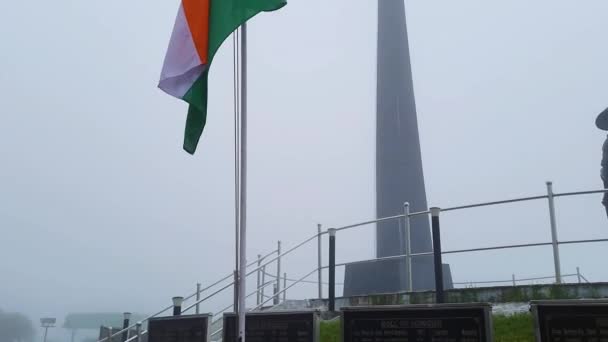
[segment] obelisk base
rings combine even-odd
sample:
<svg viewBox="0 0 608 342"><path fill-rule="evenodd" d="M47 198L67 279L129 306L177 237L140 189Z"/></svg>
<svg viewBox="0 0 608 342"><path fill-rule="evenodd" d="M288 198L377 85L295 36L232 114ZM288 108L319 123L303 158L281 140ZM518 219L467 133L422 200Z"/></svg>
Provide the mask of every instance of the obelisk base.
<svg viewBox="0 0 608 342"><path fill-rule="evenodd" d="M346 297L373 294L390 293L408 292L407 276L407 266L405 257L385 260L372 260L348 264L345 267L344 291L342 296ZM435 290L433 259L432 255L412 257L412 269L413 291ZM449 289L453 288L453 284L449 264L443 264L444 288Z"/></svg>

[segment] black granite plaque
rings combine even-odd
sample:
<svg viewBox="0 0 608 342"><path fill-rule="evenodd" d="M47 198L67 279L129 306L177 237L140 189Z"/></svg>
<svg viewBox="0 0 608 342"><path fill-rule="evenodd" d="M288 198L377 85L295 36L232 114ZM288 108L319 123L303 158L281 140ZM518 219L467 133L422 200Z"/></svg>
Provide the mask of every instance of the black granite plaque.
<svg viewBox="0 0 608 342"><path fill-rule="evenodd" d="M342 308L342 341L347 342L488 342L492 341L490 305L445 305L366 307Z"/></svg>
<svg viewBox="0 0 608 342"><path fill-rule="evenodd" d="M541 301L532 303L531 307L535 317L537 330L537 340L543 342L608 342L608 302L604 301Z"/></svg>
<svg viewBox="0 0 608 342"><path fill-rule="evenodd" d="M155 318L149 320L148 327L148 342L208 342L210 314L205 315L191 315L167 317Z"/></svg>
<svg viewBox="0 0 608 342"><path fill-rule="evenodd" d="M245 341L249 342L317 342L319 337L318 316L318 312L276 312L272 313L248 313L246 317ZM234 313L224 314L223 329L223 342L236 342L237 328L236 326L237 318Z"/></svg>

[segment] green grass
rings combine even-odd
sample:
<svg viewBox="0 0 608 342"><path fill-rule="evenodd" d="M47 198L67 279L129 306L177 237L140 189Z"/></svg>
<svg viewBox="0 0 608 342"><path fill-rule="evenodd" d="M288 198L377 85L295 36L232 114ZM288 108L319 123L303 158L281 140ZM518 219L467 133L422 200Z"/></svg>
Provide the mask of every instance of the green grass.
<svg viewBox="0 0 608 342"><path fill-rule="evenodd" d="M333 321L322 321L320 327L320 342L338 342L340 339L340 320L335 320Z"/></svg>
<svg viewBox="0 0 608 342"><path fill-rule="evenodd" d="M493 315L494 333L494 342L534 342L534 333L532 316L528 313L521 313L508 316L502 315ZM340 323L339 319L334 321L325 321L321 323L321 342L338 342L340 339Z"/></svg>
<svg viewBox="0 0 608 342"><path fill-rule="evenodd" d="M527 313L518 313L510 316L500 315L494 315L493 318L495 342L531 342L535 341L534 334L533 319L531 314Z"/></svg>

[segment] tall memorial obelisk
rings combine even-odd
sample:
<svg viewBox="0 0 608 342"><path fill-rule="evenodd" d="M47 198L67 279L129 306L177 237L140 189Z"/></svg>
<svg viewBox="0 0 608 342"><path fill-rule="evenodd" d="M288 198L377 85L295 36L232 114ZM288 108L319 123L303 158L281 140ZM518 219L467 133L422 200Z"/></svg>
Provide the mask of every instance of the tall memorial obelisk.
<svg viewBox="0 0 608 342"><path fill-rule="evenodd" d="M378 0L377 72L376 153L376 204L377 218L403 214L404 202L409 202L411 212L428 210L427 204L420 145L405 13L404 0ZM374 293L403 291L408 289L407 275L407 264L403 258L383 260L372 260L368 262L346 265L344 296ZM406 237L403 221L393 220L377 223L376 238L376 258L381 258L405 254ZM410 222L412 253L432 252L432 248L429 218L425 215L413 217ZM434 289L434 278L433 261L430 256L413 257L412 264L413 290ZM451 275L446 264L445 269L446 287L451 287Z"/></svg>
<svg viewBox="0 0 608 342"><path fill-rule="evenodd" d="M378 0L377 70L376 155L376 201L377 217L386 217L403 213L403 202L410 202L410 211L423 211L428 209L427 204L423 171L411 67L404 4L403 0ZM405 254L403 227L397 220L378 224L376 236L376 247L377 257L384 257ZM412 239L411 244L413 253L432 251L428 216L412 219L411 226Z"/></svg>

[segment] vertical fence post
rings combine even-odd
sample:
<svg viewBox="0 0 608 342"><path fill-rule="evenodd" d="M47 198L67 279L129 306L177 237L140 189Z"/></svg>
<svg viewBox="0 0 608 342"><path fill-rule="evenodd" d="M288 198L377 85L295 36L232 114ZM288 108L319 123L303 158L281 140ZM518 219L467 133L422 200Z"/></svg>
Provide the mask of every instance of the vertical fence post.
<svg viewBox="0 0 608 342"><path fill-rule="evenodd" d="M579 283L581 283L581 277L580 268L578 267L576 267L578 282Z"/></svg>
<svg viewBox="0 0 608 342"><path fill-rule="evenodd" d="M322 230L322 226L321 224L317 224L318 231L317 238L317 242L318 260L317 264L318 282L318 298L321 299L323 298L322 293L322 236L321 234Z"/></svg>
<svg viewBox="0 0 608 342"><path fill-rule="evenodd" d="M267 284L266 281L266 265L264 265L261 270L262 274L261 275L261 303L264 303L266 299L265 294L265 289Z"/></svg>
<svg viewBox="0 0 608 342"><path fill-rule="evenodd" d="M200 305L199 300L200 302L201 284L199 283L197 283L196 301L196 305L195 310L196 314L199 314L200 312Z"/></svg>
<svg viewBox="0 0 608 342"><path fill-rule="evenodd" d="M512 274L512 282L514 288L516 285L516 281L515 274Z"/></svg>
<svg viewBox="0 0 608 342"><path fill-rule="evenodd" d="M256 297L256 304L259 305L260 305L261 301L260 291L261 283L261 265L262 261L261 256L262 255L258 254L257 261L257 273L256 271L257 277Z"/></svg>
<svg viewBox="0 0 608 342"><path fill-rule="evenodd" d="M328 292L329 290L329 296L328 311L335 311L335 248L336 230L332 228L328 230L329 236L329 287Z"/></svg>
<svg viewBox="0 0 608 342"><path fill-rule="evenodd" d="M410 210L410 206L409 202L404 202L404 223L406 240L405 243L405 249L407 273L407 287L409 292L413 292L412 264L411 248L411 244L410 217L409 218Z"/></svg>
<svg viewBox="0 0 608 342"><path fill-rule="evenodd" d="M283 299L284 303L286 301L287 285L287 275L288 274L284 273L283 282Z"/></svg>
<svg viewBox="0 0 608 342"><path fill-rule="evenodd" d="M136 334L137 338L136 340L137 342L141 342L141 332L142 322L137 322L136 325Z"/></svg>
<svg viewBox="0 0 608 342"><path fill-rule="evenodd" d="M180 316L181 314L182 305L184 298L182 297L177 296L172 298L173 304L173 316Z"/></svg>
<svg viewBox="0 0 608 342"><path fill-rule="evenodd" d="M113 329L112 326L108 326L108 341L112 342L114 339L112 337L113 333Z"/></svg>
<svg viewBox="0 0 608 342"><path fill-rule="evenodd" d="M436 299L436 303L444 303L445 301L444 289L443 280L443 273L442 254L441 247L440 228L439 215L441 210L437 207L430 208L432 219L432 236L433 248L434 260L435 282Z"/></svg>
<svg viewBox="0 0 608 342"><path fill-rule="evenodd" d="M281 241L277 241L277 255L278 255L277 259L276 288L277 293L279 293L281 288ZM278 300L279 298L277 295L276 299Z"/></svg>
<svg viewBox="0 0 608 342"><path fill-rule="evenodd" d="M278 289L276 282L274 285L273 283L273 305L277 305L279 304L279 300Z"/></svg>
<svg viewBox="0 0 608 342"><path fill-rule="evenodd" d="M552 181L546 182L547 189L547 193L549 208L551 231L552 242L554 263L555 273L555 280L557 284L562 283L561 270L559 250L557 231L554 200L554 194L553 192Z"/></svg>
<svg viewBox="0 0 608 342"><path fill-rule="evenodd" d="M125 342L129 337L129 329L126 329L129 327L129 323L131 315L131 313L129 312L124 312L123 315L123 330L125 330L122 334L122 341Z"/></svg>

